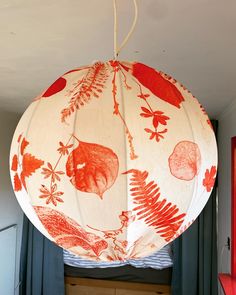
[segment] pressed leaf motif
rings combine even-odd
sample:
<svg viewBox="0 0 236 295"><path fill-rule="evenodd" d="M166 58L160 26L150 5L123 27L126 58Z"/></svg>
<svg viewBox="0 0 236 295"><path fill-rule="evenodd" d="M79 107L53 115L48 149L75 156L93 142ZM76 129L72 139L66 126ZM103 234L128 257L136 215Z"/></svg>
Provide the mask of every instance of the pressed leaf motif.
<svg viewBox="0 0 236 295"><path fill-rule="evenodd" d="M59 78L46 90L42 96L43 97L49 97L63 90L66 86L66 79L65 79L62 77Z"/></svg>
<svg viewBox="0 0 236 295"><path fill-rule="evenodd" d="M105 240L94 234L86 231L75 221L64 214L56 210L50 208L39 206L34 206L34 210L35 210L40 220L48 232L58 245L64 248L68 249L74 247L80 247L87 251L91 252L97 256L99 256L103 250L104 250L109 246Z"/></svg>
<svg viewBox="0 0 236 295"><path fill-rule="evenodd" d="M187 141L180 141L175 147L172 154L170 156L168 162L169 160L169 166L171 174L177 178L182 180L189 181L193 179L198 173L200 168L201 162L201 155L200 150L197 144L193 142Z"/></svg>
<svg viewBox="0 0 236 295"><path fill-rule="evenodd" d="M184 98L180 92L175 85L173 85L170 81L166 80L163 76L154 69L145 65L141 63L134 63L131 70L132 75L145 87L149 89L154 95L165 101L178 108L180 108L180 104L184 101ZM122 65L124 69L129 70L128 68L123 65Z"/></svg>
<svg viewBox="0 0 236 295"><path fill-rule="evenodd" d="M71 152L68 158L66 165L66 172L68 177L70 177L71 183L79 190L85 192L97 194L101 199L103 197L103 193L112 186L115 181L117 177L118 173L119 164L117 155L110 149L104 146L92 143L87 143L80 141L78 147Z"/></svg>
<svg viewBox="0 0 236 295"><path fill-rule="evenodd" d="M97 63L88 69L87 75L80 80L70 92L69 95L70 99L69 106L63 109L61 113L61 121L63 122L74 112L85 104L89 102L93 98L99 98L105 86L105 83L108 77L107 72L106 65L103 63Z"/></svg>
<svg viewBox="0 0 236 295"><path fill-rule="evenodd" d="M147 182L148 172L146 171L140 171L136 169L132 169L122 174L132 174L132 177L130 179L130 185L131 187L130 192L134 202L137 206L132 210L137 212L136 213L139 220L143 220L148 225L154 227L161 236L168 242L176 233L179 228L183 222L186 213L179 213L179 208L175 205L165 199L160 199L161 194L160 189L154 181Z"/></svg>

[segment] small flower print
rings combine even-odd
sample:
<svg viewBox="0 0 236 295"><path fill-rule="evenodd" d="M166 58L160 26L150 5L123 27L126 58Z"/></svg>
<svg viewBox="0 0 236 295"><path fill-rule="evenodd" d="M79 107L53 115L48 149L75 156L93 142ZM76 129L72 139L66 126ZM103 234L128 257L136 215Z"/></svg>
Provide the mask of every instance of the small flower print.
<svg viewBox="0 0 236 295"><path fill-rule="evenodd" d="M69 149L73 147L73 144L67 145L65 145L61 142L59 142L60 147L56 150L62 155L68 155L69 153Z"/></svg>
<svg viewBox="0 0 236 295"><path fill-rule="evenodd" d="M205 187L208 193L209 192L212 190L212 189L214 185L216 177L216 166L212 166L209 172L209 169L206 169L205 176L205 178L203 180L203 186L205 186Z"/></svg>
<svg viewBox="0 0 236 295"><path fill-rule="evenodd" d="M42 174L46 175L44 177L45 179L51 177L51 181L54 183L56 180L59 181L61 180L59 176L59 175L63 175L65 173L62 171L55 171L50 163L47 163L48 168L42 168Z"/></svg>
<svg viewBox="0 0 236 295"><path fill-rule="evenodd" d="M140 114L141 116L146 118L151 117L153 117L153 127L156 128L157 128L159 124L163 125L167 125L167 123L166 121L170 119L168 116L164 115L164 112L160 111L152 111L144 107L141 107L143 113Z"/></svg>
<svg viewBox="0 0 236 295"><path fill-rule="evenodd" d="M53 185L52 185L50 189L46 188L46 186L45 185L41 185L40 192L43 194L38 197L41 198L45 198L47 199L46 202L47 205L51 203L55 206L57 206L57 202L65 202L59 197L64 194L63 192L59 191L57 191L57 185L55 184Z"/></svg>
<svg viewBox="0 0 236 295"><path fill-rule="evenodd" d="M167 132L167 129L165 129L162 131L156 132L158 131L154 131L148 128L143 129L148 133L150 133L151 134L149 138L150 140L155 139L158 143L162 137L163 138L165 137L161 134L163 134Z"/></svg>

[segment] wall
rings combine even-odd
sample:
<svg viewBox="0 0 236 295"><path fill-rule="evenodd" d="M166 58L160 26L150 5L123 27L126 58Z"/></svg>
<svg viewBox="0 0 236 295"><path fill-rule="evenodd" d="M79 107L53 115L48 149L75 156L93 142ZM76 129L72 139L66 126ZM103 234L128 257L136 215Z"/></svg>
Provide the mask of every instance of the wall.
<svg viewBox="0 0 236 295"><path fill-rule="evenodd" d="M16 263L15 290L15 294L18 294L18 288L17 286L19 282L18 276L19 272L20 246L21 242L21 238L22 224L23 214L17 202L13 192L10 180L9 171L9 151L12 137L17 123L19 119L19 116L15 114L0 110L0 229L1 229L13 224L17 224L17 236L16 259ZM5 272L5 267L3 263L0 263L0 275ZM4 247L8 247L7 243ZM1 291L0 289L0 294L2 294Z"/></svg>
<svg viewBox="0 0 236 295"><path fill-rule="evenodd" d="M226 245L227 241L227 237L231 237L231 213L230 215L231 207L231 137L236 136L236 99L218 116L219 123L218 136L219 158L219 163L218 178L219 182L218 203L218 258L219 272L230 272L230 252L225 245Z"/></svg>

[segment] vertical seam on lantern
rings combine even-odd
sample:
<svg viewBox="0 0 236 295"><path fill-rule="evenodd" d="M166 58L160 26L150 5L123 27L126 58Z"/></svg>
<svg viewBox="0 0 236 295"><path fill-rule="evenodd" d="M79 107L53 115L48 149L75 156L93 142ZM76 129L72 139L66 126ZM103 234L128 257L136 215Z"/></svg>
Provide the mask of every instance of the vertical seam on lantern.
<svg viewBox="0 0 236 295"><path fill-rule="evenodd" d="M120 94L122 105L122 110L124 118L126 118L125 106L124 91L123 92L124 88L123 89L122 84L121 73L119 69L118 74L119 80ZM123 134L124 134L125 152L125 162L126 168L125 166L125 171L127 171L128 164L127 155L128 148L127 145L128 145L126 135L126 130L125 129ZM125 179L126 183L126 189L127 203L126 210L129 211L129 186L127 174ZM128 238L129 225L126 230L126 234L127 246L129 245ZM127 127L123 126L124 129ZM120 66L121 65L117 66L120 67Z"/></svg>
<svg viewBox="0 0 236 295"><path fill-rule="evenodd" d="M33 111L32 112L31 117L30 115L30 120L27 122L29 122L27 126L27 128L25 133L25 137L27 138L29 133L30 125L31 127L32 120L41 102L41 101L43 98L41 97L37 102L36 106L35 106ZM19 158L19 148L18 150L18 160ZM25 185L27 189L27 185L25 181ZM30 203L32 203L31 197L30 199ZM32 105L34 102L34 101L30 104ZM28 192L28 189L27 190Z"/></svg>
<svg viewBox="0 0 236 295"><path fill-rule="evenodd" d="M79 211L81 223L81 227L85 228L84 219L82 215L81 209L80 208L80 204L79 200L78 191L74 185L73 187L76 194L75 195L77 207L78 211ZM74 115L73 126L73 133L74 135L77 119L78 115L78 111L80 110L76 110ZM82 77L82 78L87 75L91 68L92 67L88 67L88 69L84 74ZM75 137L73 136L72 135L73 145L73 149L74 147L75 141ZM84 82L82 82L79 88L80 89L82 87L83 83ZM73 170L74 168L74 157L73 159ZM80 142L79 143L80 145Z"/></svg>
<svg viewBox="0 0 236 295"><path fill-rule="evenodd" d="M195 139L194 132L192 127L191 120L186 109L184 105L184 101L182 104L183 110L190 124L189 123L192 134L192 137L194 141L195 144ZM198 184L198 176L194 178L194 187L192 191L192 196L194 195L195 197L196 193L196 187ZM190 202L186 212L186 216L184 217L187 217L191 207L192 207L193 201L193 197ZM185 218L183 223L182 223L180 227L185 223L186 218ZM191 92L190 94L192 95ZM198 188L197 189L198 191ZM197 216L196 217L197 219Z"/></svg>

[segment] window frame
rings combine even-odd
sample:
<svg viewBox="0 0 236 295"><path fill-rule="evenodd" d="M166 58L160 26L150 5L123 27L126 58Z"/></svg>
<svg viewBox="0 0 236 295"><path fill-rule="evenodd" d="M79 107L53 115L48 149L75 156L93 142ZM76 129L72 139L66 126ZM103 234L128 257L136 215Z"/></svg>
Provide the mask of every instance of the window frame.
<svg viewBox="0 0 236 295"><path fill-rule="evenodd" d="M231 138L231 204L231 253L231 276L236 279L236 136L235 136Z"/></svg>

